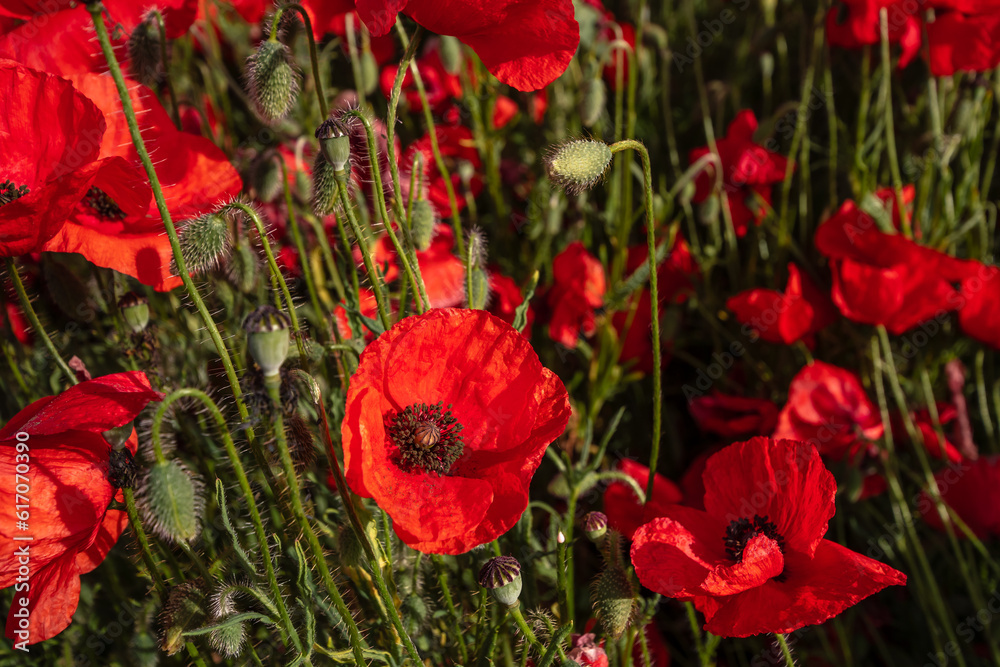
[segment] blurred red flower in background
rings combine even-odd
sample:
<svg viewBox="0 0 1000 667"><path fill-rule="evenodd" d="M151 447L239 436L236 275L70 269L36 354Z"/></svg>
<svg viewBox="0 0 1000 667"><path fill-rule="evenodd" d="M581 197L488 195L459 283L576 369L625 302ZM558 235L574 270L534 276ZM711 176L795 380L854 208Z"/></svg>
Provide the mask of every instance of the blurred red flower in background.
<svg viewBox="0 0 1000 667"><path fill-rule="evenodd" d="M60 394L35 401L12 418L0 432L0 492L7 501L0 510L0 557L0 589L18 582L19 563L16 549L30 544L30 587L27 591L31 644L48 639L67 628L77 607L80 590L79 577L100 565L127 525L127 514L107 509L112 499L123 501L122 493L107 480L110 446L101 433L133 421L149 402L161 399L163 395L151 389L144 372L132 371L105 376L80 383ZM29 466L31 483L29 532L18 529L15 508L15 466L25 463ZM18 616L8 614L6 636L13 639L18 628ZM134 431L126 446L133 455L137 446ZM33 536L30 542L15 541L17 536ZM20 590L13 604L19 609ZM27 445L18 450L18 442Z"/></svg>
<svg viewBox="0 0 1000 667"><path fill-rule="evenodd" d="M944 503L951 508L976 536L981 539L991 536L1000 536L1000 456L994 455L979 458L975 461L966 461L935 473L934 477ZM917 506L925 521L935 529L944 531L942 519L929 493L925 490L918 499ZM955 534L963 538L966 534L956 527Z"/></svg>
<svg viewBox="0 0 1000 667"><path fill-rule="evenodd" d="M771 185L783 181L787 162L786 158L753 142L753 135L759 126L753 110L741 110L729 126L726 136L716 141L721 166L723 186L726 192L736 234L740 237L745 235L752 220L757 225L763 218L764 211L750 198L756 194L769 206L771 202ZM692 202L701 203L713 195L716 179L716 167L713 163L700 172L695 181L696 189ZM711 152L708 146L694 149L690 152L689 160L692 164Z"/></svg>
<svg viewBox="0 0 1000 667"><path fill-rule="evenodd" d="M346 480L357 495L373 498L392 518L395 533L409 546L426 553L461 554L510 530L528 505L528 485L548 445L564 432L570 413L567 392L556 375L542 366L530 344L507 324L481 310L440 309L402 320L364 349L350 387L342 430Z"/></svg>
<svg viewBox="0 0 1000 667"><path fill-rule="evenodd" d="M777 426L773 438L784 438L810 443L823 455L838 460L863 453L871 447L871 442L882 436L884 429L879 411L866 395L859 378L852 372L826 363L817 361L801 370L790 383L787 402L779 415Z"/></svg>
<svg viewBox="0 0 1000 667"><path fill-rule="evenodd" d="M836 483L813 446L791 441L756 438L724 448L708 461L705 472L705 512L674 504L665 516L642 526L635 534L630 556L641 584L666 596L691 601L706 616L705 630L724 637L742 637L765 633L786 633L807 625L819 624L888 586L905 584L905 574L823 538L835 510Z"/></svg>
<svg viewBox="0 0 1000 667"><path fill-rule="evenodd" d="M592 335L596 327L594 310L603 305L603 298L606 291L606 279L603 266L598 259L589 253L581 242L577 241L570 244L553 259L554 284L548 292L548 304L552 311L549 326L549 335L555 341L567 347L575 347L581 330L585 336Z"/></svg>
<svg viewBox="0 0 1000 667"><path fill-rule="evenodd" d="M682 494L677 485L657 472L654 478L653 495L643 507L632 488L625 482L615 481L608 485L603 495L604 512L608 518L609 526L629 539L642 524L664 515L665 507L682 501ZM649 468L631 459L623 459L618 467L618 471L635 480L640 489L645 490L648 482Z"/></svg>
<svg viewBox="0 0 1000 667"><path fill-rule="evenodd" d="M802 340L812 347L814 334L835 321L838 315L828 296L817 288L809 277L801 272L796 264L789 262L787 284L784 292L760 288L753 289L738 293L727 300L726 305L735 315L737 320L745 325L744 330L753 342L755 333L765 341L789 345Z"/></svg>
<svg viewBox="0 0 1000 667"><path fill-rule="evenodd" d="M911 62L919 51L921 42L921 26L918 3L909 3L904 0L842 0L828 11L826 22L826 32L830 45L852 49L881 44L880 12L883 8L887 10L887 22L889 43L900 45L902 51L899 60L899 68L904 67Z"/></svg>
<svg viewBox="0 0 1000 667"><path fill-rule="evenodd" d="M768 435L775 429L779 411L777 405L771 400L729 395L714 391L708 395L692 398L688 404L689 411L700 429L705 432L715 434L724 438L733 439L756 435Z"/></svg>

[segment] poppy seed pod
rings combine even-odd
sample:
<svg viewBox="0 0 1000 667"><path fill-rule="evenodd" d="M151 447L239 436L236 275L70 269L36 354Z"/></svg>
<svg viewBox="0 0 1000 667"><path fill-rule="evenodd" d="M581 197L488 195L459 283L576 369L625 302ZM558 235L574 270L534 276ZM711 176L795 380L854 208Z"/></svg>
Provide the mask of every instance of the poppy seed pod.
<svg viewBox="0 0 1000 667"><path fill-rule="evenodd" d="M126 323L134 334L143 331L147 327L149 320L149 312L148 299L133 292L129 292L119 300L118 306Z"/></svg>
<svg viewBox="0 0 1000 667"><path fill-rule="evenodd" d="M549 175L553 182L571 194L579 194L600 182L610 165L613 157L609 146L605 142L589 139L581 139L567 142L551 148L545 160Z"/></svg>
<svg viewBox="0 0 1000 667"><path fill-rule="evenodd" d="M350 140L350 129L347 124L337 118L328 118L317 128L315 135L319 142L322 153L328 163L336 171L342 171L349 160L351 151Z"/></svg>
<svg viewBox="0 0 1000 667"><path fill-rule="evenodd" d="M202 483L180 460L174 459L155 463L148 471L142 484L140 501L139 505L144 521L160 538L173 543L191 543L200 533L204 503Z"/></svg>
<svg viewBox="0 0 1000 667"><path fill-rule="evenodd" d="M260 44L257 50L248 60L246 75L249 96L258 115L267 122L275 122L287 115L295 99L299 86L298 73L293 65L288 47L276 40L266 40Z"/></svg>
<svg viewBox="0 0 1000 667"><path fill-rule="evenodd" d="M522 580L520 574L520 565L516 558L509 556L499 556L491 559L484 564L479 574L479 582L481 586L490 590L497 601L508 608L517 607L522 585Z"/></svg>
<svg viewBox="0 0 1000 667"><path fill-rule="evenodd" d="M248 336L248 351L261 370L265 378L272 378L277 376L288 354L290 342L289 330L290 322L289 317L271 305L264 305L259 307L245 319L244 328Z"/></svg>

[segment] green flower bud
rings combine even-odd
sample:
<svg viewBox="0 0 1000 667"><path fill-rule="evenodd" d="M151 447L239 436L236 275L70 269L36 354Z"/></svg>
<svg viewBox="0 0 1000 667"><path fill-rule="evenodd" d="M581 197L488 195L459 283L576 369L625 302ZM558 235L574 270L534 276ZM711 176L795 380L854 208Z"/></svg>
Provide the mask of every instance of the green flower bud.
<svg viewBox="0 0 1000 667"><path fill-rule="evenodd" d="M607 531L608 525L608 518L604 513L598 512L590 512L583 517L583 528L588 538L592 541L596 542L603 538Z"/></svg>
<svg viewBox="0 0 1000 667"><path fill-rule="evenodd" d="M245 622L240 622L225 623L212 630L209 634L209 642L213 649L222 656L228 658L235 658L241 654L246 643L247 635Z"/></svg>
<svg viewBox="0 0 1000 667"><path fill-rule="evenodd" d="M148 299L133 292L129 292L119 300L118 306L125 321L133 333L138 333L146 329L149 321L149 312Z"/></svg>
<svg viewBox="0 0 1000 667"><path fill-rule="evenodd" d="M289 49L279 41L270 39L261 43L257 50L248 60L246 75L249 96L258 115L267 122L274 122L284 117L290 110L299 88L298 74L293 66Z"/></svg>
<svg viewBox="0 0 1000 667"><path fill-rule="evenodd" d="M206 596L197 581L187 581L170 589L166 602L159 616L161 630L160 645L163 651L170 655L175 655L183 648L187 640L183 637L183 633L188 630L192 630L201 625L206 613Z"/></svg>
<svg viewBox="0 0 1000 667"><path fill-rule="evenodd" d="M246 318L244 328L248 336L248 351L263 373L264 377L276 377L289 352L290 342L289 330L290 320L288 316L270 305L264 305L259 307Z"/></svg>
<svg viewBox="0 0 1000 667"><path fill-rule="evenodd" d="M591 597L594 613L609 637L616 639L620 638L634 618L636 606L636 587L632 578L626 570L619 565L610 565L601 573L592 586Z"/></svg>
<svg viewBox="0 0 1000 667"><path fill-rule="evenodd" d="M412 203L411 218L411 231L415 247L419 251L426 251L430 246L438 220L436 211L431 203L424 199L418 199Z"/></svg>
<svg viewBox="0 0 1000 667"><path fill-rule="evenodd" d="M200 480L191 473L181 461L174 459L169 461L157 462L148 471L142 484L139 505L144 523L163 540L175 543L192 542L201 533L201 520L204 505L203 486Z"/></svg>
<svg viewBox="0 0 1000 667"><path fill-rule="evenodd" d="M129 68L132 78L147 86L153 86L159 78L162 64L161 34L155 14L150 10L130 35L127 44L127 50L129 57Z"/></svg>
<svg viewBox="0 0 1000 667"><path fill-rule="evenodd" d="M359 63L360 67L361 80L359 83L366 95L371 95L375 90L379 82L379 67L374 55L369 50L365 50L360 55Z"/></svg>
<svg viewBox="0 0 1000 667"><path fill-rule="evenodd" d="M336 209L339 201L338 192L338 185L335 175L336 170L326 158L322 151L315 156L312 172L312 183L311 202L314 212L320 217L332 214Z"/></svg>
<svg viewBox="0 0 1000 667"><path fill-rule="evenodd" d="M502 556L489 559L479 572L479 584L485 588L489 589L498 602L508 608L518 606L518 599L522 586L519 563L513 556Z"/></svg>
<svg viewBox="0 0 1000 667"><path fill-rule="evenodd" d="M580 108L581 121L585 127L591 127L598 121L605 108L607 99L605 82L599 78L589 80L584 88Z"/></svg>
<svg viewBox="0 0 1000 667"><path fill-rule="evenodd" d="M181 251L187 270L194 273L201 273L214 268L230 254L232 243L229 224L224 216L216 213L209 213L189 221L181 230L179 236Z"/></svg>
<svg viewBox="0 0 1000 667"><path fill-rule="evenodd" d="M439 53L443 66L448 73L455 75L459 73L462 63L462 50L461 43L456 37L450 36L441 36L440 39Z"/></svg>
<svg viewBox="0 0 1000 667"><path fill-rule="evenodd" d="M350 159L351 150L350 141L350 128L347 124L336 118L328 118L316 129L315 136L319 141L322 154L335 171L343 170Z"/></svg>
<svg viewBox="0 0 1000 667"><path fill-rule="evenodd" d="M546 157L546 162L549 175L553 182L571 194L578 194L589 189L601 181L612 161L612 154L608 145L601 141L589 139L581 139L567 142L551 149Z"/></svg>

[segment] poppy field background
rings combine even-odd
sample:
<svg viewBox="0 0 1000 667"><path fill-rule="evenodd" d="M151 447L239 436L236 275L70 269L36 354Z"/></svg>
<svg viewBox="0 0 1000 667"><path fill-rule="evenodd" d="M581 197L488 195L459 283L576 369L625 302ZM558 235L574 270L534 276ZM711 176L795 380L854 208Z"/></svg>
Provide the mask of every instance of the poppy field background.
<svg viewBox="0 0 1000 667"><path fill-rule="evenodd" d="M310 0L282 2L0 0L0 587L6 622L0 665L315 664L516 666L1000 665L1000 274L995 256L1000 138L1000 0Z"/></svg>

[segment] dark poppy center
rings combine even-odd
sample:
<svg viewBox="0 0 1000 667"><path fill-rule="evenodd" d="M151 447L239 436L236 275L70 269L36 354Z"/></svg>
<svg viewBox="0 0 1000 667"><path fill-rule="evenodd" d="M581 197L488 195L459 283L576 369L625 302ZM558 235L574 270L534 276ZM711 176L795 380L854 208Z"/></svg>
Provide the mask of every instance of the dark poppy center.
<svg viewBox="0 0 1000 667"><path fill-rule="evenodd" d="M5 180L0 185L0 206L7 204L24 196L30 193L30 189L25 185L18 186L9 180Z"/></svg>
<svg viewBox="0 0 1000 667"><path fill-rule="evenodd" d="M784 541L782 536L778 533L776 525L765 517L755 515L752 520L744 518L732 521L726 529L725 544L725 549L730 558L737 563L741 563L743 559L743 552L748 542L755 536L763 535L777 542L779 549L784 550Z"/></svg>
<svg viewBox="0 0 1000 667"><path fill-rule="evenodd" d="M96 187L90 187L83 201L92 209L104 220L111 221L123 220L127 214L102 190Z"/></svg>
<svg viewBox="0 0 1000 667"><path fill-rule="evenodd" d="M434 405L422 404L412 404L400 412L392 412L385 416L386 431L390 444L398 448L398 464L406 471L420 470L445 475L449 474L452 465L461 457L464 446L463 438L460 434L464 427L452 416L450 404L446 409L442 401Z"/></svg>

